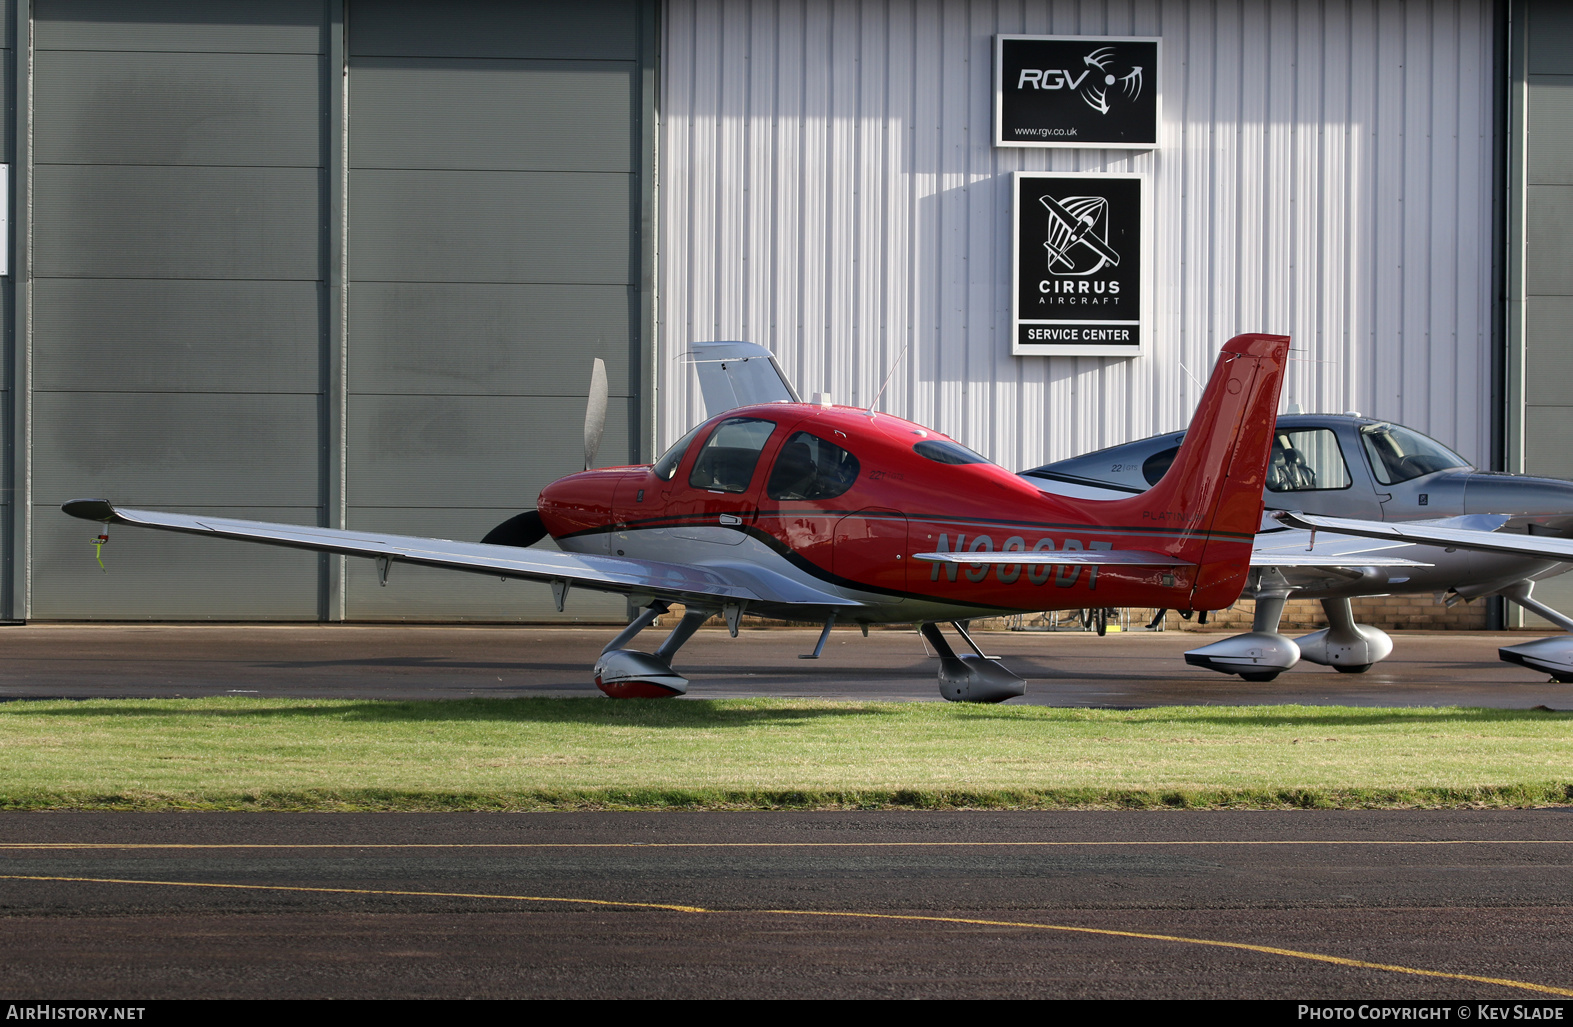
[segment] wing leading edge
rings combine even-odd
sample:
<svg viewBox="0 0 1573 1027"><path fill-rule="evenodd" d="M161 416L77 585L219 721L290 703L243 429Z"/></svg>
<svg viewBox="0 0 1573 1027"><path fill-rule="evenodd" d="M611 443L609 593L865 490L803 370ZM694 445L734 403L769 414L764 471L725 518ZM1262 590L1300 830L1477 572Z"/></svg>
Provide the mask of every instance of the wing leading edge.
<svg viewBox="0 0 1573 1027"><path fill-rule="evenodd" d="M1251 560L1252 567L1268 567L1324 570L1336 573L1374 567L1429 567L1434 565L1405 557L1378 555L1380 551L1401 548L1405 543L1391 540L1373 541L1361 538L1324 534L1319 537L1309 532L1277 528L1257 534Z"/></svg>
<svg viewBox="0 0 1573 1027"><path fill-rule="evenodd" d="M1557 562L1573 562L1573 539L1556 537L1497 533L1497 529L1510 518L1500 515L1472 515L1431 522L1381 522L1314 515L1296 512L1278 512L1274 516L1289 526L1311 531L1321 531L1389 541L1528 557Z"/></svg>
<svg viewBox="0 0 1573 1027"><path fill-rule="evenodd" d="M854 600L824 592L762 568L711 568L618 557L575 554L487 544L165 512L117 508L105 499L83 499L63 504L63 512L80 519L377 559L551 583L561 582L594 590L704 605L751 603L798 607L843 608L861 605Z"/></svg>

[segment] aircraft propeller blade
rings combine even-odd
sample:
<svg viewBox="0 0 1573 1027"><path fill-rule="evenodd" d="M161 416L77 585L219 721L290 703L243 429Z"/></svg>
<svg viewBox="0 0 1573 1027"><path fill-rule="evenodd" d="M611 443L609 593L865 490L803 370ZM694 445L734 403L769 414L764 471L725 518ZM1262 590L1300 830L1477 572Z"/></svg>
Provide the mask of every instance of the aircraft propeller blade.
<svg viewBox="0 0 1573 1027"><path fill-rule="evenodd" d="M500 545L524 548L531 546L546 536L547 532L539 512L534 509L519 514L493 528L482 540L482 544Z"/></svg>
<svg viewBox="0 0 1573 1027"><path fill-rule="evenodd" d="M607 413L609 392L604 361L600 358L595 358L593 366L584 427L584 470L589 470L593 466L604 432Z"/></svg>
<svg viewBox="0 0 1573 1027"><path fill-rule="evenodd" d="M609 390L604 361L600 358L594 358L584 426L584 469L588 470L593 466L604 432L609 400ZM532 546L548 534L538 510L530 510L519 514L496 526L482 539L482 543L524 548Z"/></svg>

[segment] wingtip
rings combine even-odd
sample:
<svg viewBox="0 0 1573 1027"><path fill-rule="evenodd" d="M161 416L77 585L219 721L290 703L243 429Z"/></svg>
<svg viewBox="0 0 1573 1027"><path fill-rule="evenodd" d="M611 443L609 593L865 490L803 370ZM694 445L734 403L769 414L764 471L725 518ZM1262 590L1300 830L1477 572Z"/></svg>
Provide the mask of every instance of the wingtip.
<svg viewBox="0 0 1573 1027"><path fill-rule="evenodd" d="M77 499L64 503L61 508L64 513L77 518L105 523L112 521L115 516L115 509L107 499L93 498L95 499Z"/></svg>

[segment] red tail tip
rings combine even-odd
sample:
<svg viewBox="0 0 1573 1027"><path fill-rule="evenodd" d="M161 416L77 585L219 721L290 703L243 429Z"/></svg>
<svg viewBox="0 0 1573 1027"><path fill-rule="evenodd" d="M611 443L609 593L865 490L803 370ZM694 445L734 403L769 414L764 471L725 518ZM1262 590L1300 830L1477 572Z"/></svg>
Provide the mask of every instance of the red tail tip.
<svg viewBox="0 0 1573 1027"><path fill-rule="evenodd" d="M1221 352L1236 353L1264 357L1272 356L1279 346L1287 346L1292 339L1288 336L1254 333L1238 335L1230 339L1222 348Z"/></svg>

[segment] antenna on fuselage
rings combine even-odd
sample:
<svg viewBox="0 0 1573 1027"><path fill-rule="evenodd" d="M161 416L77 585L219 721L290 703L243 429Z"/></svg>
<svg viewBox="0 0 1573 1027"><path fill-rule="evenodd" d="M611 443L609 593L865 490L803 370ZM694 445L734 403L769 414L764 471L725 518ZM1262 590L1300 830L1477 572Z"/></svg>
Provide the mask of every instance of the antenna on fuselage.
<svg viewBox="0 0 1573 1027"><path fill-rule="evenodd" d="M910 347L910 340L898 355L897 359L893 364L885 379L867 411L868 416L875 417L875 408L882 397L901 361Z"/></svg>

